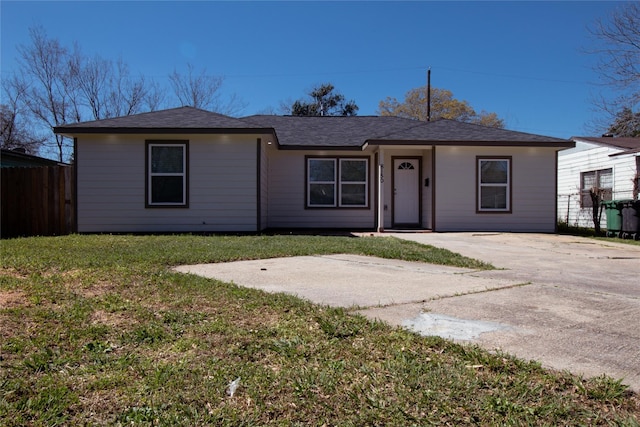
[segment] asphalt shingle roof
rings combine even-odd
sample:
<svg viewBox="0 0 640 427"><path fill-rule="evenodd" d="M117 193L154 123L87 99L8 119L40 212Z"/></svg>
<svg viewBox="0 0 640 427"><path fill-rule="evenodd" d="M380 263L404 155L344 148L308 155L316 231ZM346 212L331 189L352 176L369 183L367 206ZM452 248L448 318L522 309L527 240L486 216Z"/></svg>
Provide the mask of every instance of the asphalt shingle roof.
<svg viewBox="0 0 640 427"><path fill-rule="evenodd" d="M183 129L192 131L239 130L247 130L255 127L241 120L216 113L191 107L181 107L170 109L150 112L126 116L59 126L54 130L58 133L81 133L85 132L96 133L123 132L130 131L169 130L178 130Z"/></svg>
<svg viewBox="0 0 640 427"><path fill-rule="evenodd" d="M392 144L436 144L463 143L477 145L481 144L486 145L495 144L499 145L515 143L520 144L560 145L571 144L568 140L490 127L444 119L428 122L389 116L313 117L287 116L258 116L245 117L241 119L257 125L274 128L281 146L319 147L359 147L367 143L375 145Z"/></svg>
<svg viewBox="0 0 640 427"><path fill-rule="evenodd" d="M569 140L521 132L444 119L440 119L432 122L417 122L421 125L416 125L398 133L393 133L386 135L384 139L400 140L401 141L408 140L425 141L437 143L468 142L537 143L565 143Z"/></svg>
<svg viewBox="0 0 640 427"><path fill-rule="evenodd" d="M273 127L277 134L279 145L284 146L317 147L350 147L350 148L363 146L367 140L373 137L382 137L391 132L400 132L421 122L416 122L396 117L352 116L315 116L311 117L295 116L249 116L241 120L260 126Z"/></svg>
<svg viewBox="0 0 640 427"><path fill-rule="evenodd" d="M426 122L391 116L328 116L316 117L256 115L238 119L191 107L176 108L122 117L59 126L55 128L56 133L78 134L87 133L225 133L274 133L280 147L293 148L359 149L367 145L408 145L415 144L444 145L448 144L465 145L545 145L570 147L573 143L567 140L495 128L443 119L431 122Z"/></svg>
<svg viewBox="0 0 640 427"><path fill-rule="evenodd" d="M571 139L577 142L591 142L596 144L618 148L624 150L640 150L640 137L572 137Z"/></svg>

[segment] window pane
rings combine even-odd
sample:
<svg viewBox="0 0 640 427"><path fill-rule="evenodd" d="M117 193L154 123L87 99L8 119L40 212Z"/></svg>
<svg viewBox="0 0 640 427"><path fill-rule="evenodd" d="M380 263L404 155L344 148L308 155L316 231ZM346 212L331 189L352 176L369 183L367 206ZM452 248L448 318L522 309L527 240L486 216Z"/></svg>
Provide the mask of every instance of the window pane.
<svg viewBox="0 0 640 427"><path fill-rule="evenodd" d="M309 184L309 205L328 205L332 206L335 205L335 184Z"/></svg>
<svg viewBox="0 0 640 427"><path fill-rule="evenodd" d="M308 164L309 170L308 169L309 179L310 182L335 182L335 161L330 159L310 159Z"/></svg>
<svg viewBox="0 0 640 427"><path fill-rule="evenodd" d="M399 165L398 169L401 170L413 170L415 169L412 163L408 162L403 162L403 163Z"/></svg>
<svg viewBox="0 0 640 427"><path fill-rule="evenodd" d="M341 184L341 205L362 206L366 206L366 184Z"/></svg>
<svg viewBox="0 0 640 427"><path fill-rule="evenodd" d="M606 170L604 170L600 171L599 178L600 183L599 184L600 189L609 189L613 188L613 177L611 168Z"/></svg>
<svg viewBox="0 0 640 427"><path fill-rule="evenodd" d="M480 160L481 170L481 183L501 183L506 184L508 181L508 161L504 160Z"/></svg>
<svg viewBox="0 0 640 427"><path fill-rule="evenodd" d="M587 189L586 191L581 191L581 207L585 208L592 207L593 205L590 193Z"/></svg>
<svg viewBox="0 0 640 427"><path fill-rule="evenodd" d="M183 173L183 146L151 146L151 173Z"/></svg>
<svg viewBox="0 0 640 427"><path fill-rule="evenodd" d="M366 169L366 161L362 160L342 160L340 164L340 169L341 181L348 182L365 182L367 173Z"/></svg>
<svg viewBox="0 0 640 427"><path fill-rule="evenodd" d="M503 186L484 186L480 188L481 202L481 209L507 209L507 187Z"/></svg>
<svg viewBox="0 0 640 427"><path fill-rule="evenodd" d="M184 203L183 192L183 176L152 176L151 194L151 203Z"/></svg>
<svg viewBox="0 0 640 427"><path fill-rule="evenodd" d="M595 187L596 183L596 176L595 172L586 172L582 174L582 189L587 191L592 188Z"/></svg>

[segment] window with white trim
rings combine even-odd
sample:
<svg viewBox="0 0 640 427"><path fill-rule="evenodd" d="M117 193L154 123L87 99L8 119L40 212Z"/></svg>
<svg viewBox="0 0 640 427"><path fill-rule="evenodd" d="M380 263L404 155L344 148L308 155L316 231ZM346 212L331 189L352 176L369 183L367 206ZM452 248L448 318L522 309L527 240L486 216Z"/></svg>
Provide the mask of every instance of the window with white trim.
<svg viewBox="0 0 640 427"><path fill-rule="evenodd" d="M147 207L186 207L188 203L187 192L187 168L188 146L187 141L147 141Z"/></svg>
<svg viewBox="0 0 640 427"><path fill-rule="evenodd" d="M584 172L581 173L581 208L588 208L593 207L593 202L591 196L591 190L596 191L599 195L601 201L605 201L612 200L613 178L613 173L611 168L606 169Z"/></svg>
<svg viewBox="0 0 640 427"><path fill-rule="evenodd" d="M478 193L477 197L478 203L477 210L480 212L511 212L511 158L477 158L477 180L478 184L477 189Z"/></svg>
<svg viewBox="0 0 640 427"><path fill-rule="evenodd" d="M364 158L307 158L307 199L306 206L313 208L336 208L367 207L369 202L368 179L368 159Z"/></svg>

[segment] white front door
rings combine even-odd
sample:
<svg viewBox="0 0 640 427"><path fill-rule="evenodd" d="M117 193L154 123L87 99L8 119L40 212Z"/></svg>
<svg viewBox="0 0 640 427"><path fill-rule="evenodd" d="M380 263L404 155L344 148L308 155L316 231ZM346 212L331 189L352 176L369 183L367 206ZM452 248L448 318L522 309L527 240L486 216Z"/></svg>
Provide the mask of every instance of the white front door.
<svg viewBox="0 0 640 427"><path fill-rule="evenodd" d="M420 226L420 163L418 159L406 159L396 158L393 163L394 165L394 173L393 182L394 186L393 211L393 221L394 225Z"/></svg>

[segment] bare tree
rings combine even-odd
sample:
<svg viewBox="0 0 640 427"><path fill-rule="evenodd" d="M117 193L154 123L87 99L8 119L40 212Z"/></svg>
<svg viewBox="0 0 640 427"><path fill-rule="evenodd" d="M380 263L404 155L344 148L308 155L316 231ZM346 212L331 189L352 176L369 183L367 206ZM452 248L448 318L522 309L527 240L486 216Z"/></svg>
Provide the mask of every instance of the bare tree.
<svg viewBox="0 0 640 427"><path fill-rule="evenodd" d="M30 29L31 45L27 46L22 45L18 47L20 70L20 75L15 75L11 84L25 95L23 99L25 105L37 120L52 130L56 126L72 121L80 121L79 112L72 97L72 87L68 64L68 50L61 45L57 39L49 39L41 26ZM55 148L59 160L64 162L64 154L69 148L63 135L55 135Z"/></svg>
<svg viewBox="0 0 640 427"><path fill-rule="evenodd" d="M187 71L186 75L179 73L176 69L168 76L175 94L178 99L183 106L190 106L196 108L207 109L212 107L216 103L219 96L219 90L222 85L223 81L222 77L207 75L204 69L197 75L192 64L187 64Z"/></svg>
<svg viewBox="0 0 640 427"><path fill-rule="evenodd" d="M209 75L204 68L198 73L192 64L187 64L187 70L186 74L182 74L175 70L168 76L175 95L183 106L189 106L208 110L228 115L234 115L241 111L245 106L243 102L235 95L231 95L227 100L223 99L220 89L224 81L224 77Z"/></svg>
<svg viewBox="0 0 640 427"><path fill-rule="evenodd" d="M637 109L640 102L640 2L628 2L618 8L609 16L605 19L599 19L588 29L595 41L595 45L586 51L597 56L598 60L594 70L601 76L602 82L613 96L601 96L594 103L600 111L604 112L609 123L612 123L615 119L625 108L637 113Z"/></svg>
<svg viewBox="0 0 640 427"><path fill-rule="evenodd" d="M598 187L594 187L589 190L589 194L592 204L592 218L596 235L601 235L601 221L604 205L603 206L602 201L604 194L604 190Z"/></svg>
<svg viewBox="0 0 640 427"><path fill-rule="evenodd" d="M18 68L13 76L3 80L3 91L12 94L6 98L16 102L6 102L2 109L3 140L14 141L17 135L15 131L19 125L36 124L35 128L51 134L51 145L45 143L44 147L53 148L57 158L62 161L71 154L71 144L64 136L53 134L53 128L68 123L125 116L160 109L165 101L165 90L155 81L132 75L126 63L122 60L114 61L97 56L86 56L76 43L71 50L54 38L49 38L43 27L39 26L30 29L30 44L18 46ZM224 78L208 75L204 69L198 74L190 64L185 76L175 71L169 77L176 96L183 104L231 115L239 114L246 105L235 95L223 98L219 90ZM32 152L42 140L27 135L36 135L35 131L26 133L22 130L20 138L30 141Z"/></svg>
<svg viewBox="0 0 640 427"><path fill-rule="evenodd" d="M36 134L34 127L31 122L31 117L25 109L23 101L24 95L24 86L15 86L15 80L12 78L2 80L2 98L4 103L0 107L0 147L4 149L21 149L30 154L37 154L40 147L45 142L46 138Z"/></svg>
<svg viewBox="0 0 640 427"><path fill-rule="evenodd" d="M128 66L122 60L118 60L114 65L110 63L111 67L109 86L110 90L106 98L107 106L107 117L114 117L125 116L139 113L143 108L148 91L147 84L143 76L136 78L131 76Z"/></svg>
<svg viewBox="0 0 640 427"><path fill-rule="evenodd" d="M165 92L161 86L155 81L151 81L147 83L147 88L146 95L144 99L144 109L148 111L155 111L162 108L165 101Z"/></svg>
<svg viewBox="0 0 640 427"><path fill-rule="evenodd" d="M151 89L143 77L135 78L131 76L128 66L121 60L115 62L104 59L98 56L90 57L84 55L76 48L70 60L71 85L78 91L78 96L73 97L82 103L90 113L92 119L97 120L114 117L126 116L138 113L145 109L148 95Z"/></svg>
<svg viewBox="0 0 640 427"><path fill-rule="evenodd" d="M0 148L12 150L20 149L29 154L36 154L46 139L32 133L32 127L28 121L28 117L21 113L14 102L10 104L4 104L0 105Z"/></svg>
<svg viewBox="0 0 640 427"><path fill-rule="evenodd" d="M76 43L71 50L64 46L56 39L49 38L42 27L30 28L31 44L18 46L18 59L19 69L8 81L7 85L13 94L20 94L20 110L27 112L42 129L51 132L54 149L59 160L63 162L64 156L70 154L70 144L63 136L53 134L53 128L66 123L100 119L130 115L159 108L163 100L163 91L155 82L146 80L143 76L138 77L132 76L127 65L121 60L113 61L96 56L91 57L84 54Z"/></svg>
<svg viewBox="0 0 640 427"><path fill-rule="evenodd" d="M108 91L110 65L108 61L97 56L93 57L85 57L76 45L76 48L69 60L69 67L77 96L83 98L85 105L94 119L104 118L107 114L106 109L104 92Z"/></svg>

